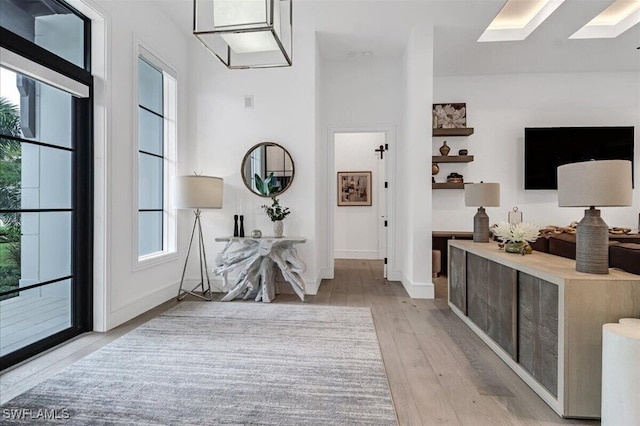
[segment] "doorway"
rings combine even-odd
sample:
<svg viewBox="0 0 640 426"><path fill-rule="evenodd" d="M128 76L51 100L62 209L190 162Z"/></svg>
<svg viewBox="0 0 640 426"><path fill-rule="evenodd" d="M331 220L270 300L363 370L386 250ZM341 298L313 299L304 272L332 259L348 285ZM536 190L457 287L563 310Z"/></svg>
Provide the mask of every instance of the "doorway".
<svg viewBox="0 0 640 426"><path fill-rule="evenodd" d="M383 275L386 279L386 268L388 260L388 195L387 162L389 158L389 134L384 131L338 131L333 133L332 149L333 177L329 185L335 187L330 205L333 214L332 249L331 259L382 260L384 264Z"/></svg>

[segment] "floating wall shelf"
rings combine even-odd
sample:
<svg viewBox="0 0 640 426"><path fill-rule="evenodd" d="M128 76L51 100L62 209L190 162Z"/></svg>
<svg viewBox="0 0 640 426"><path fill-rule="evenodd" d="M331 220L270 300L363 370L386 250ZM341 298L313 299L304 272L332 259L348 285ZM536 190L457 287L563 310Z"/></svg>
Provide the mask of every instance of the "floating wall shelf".
<svg viewBox="0 0 640 426"><path fill-rule="evenodd" d="M464 156L432 156L432 163L468 163L474 161L474 156L470 155Z"/></svg>
<svg viewBox="0 0 640 426"><path fill-rule="evenodd" d="M464 187L465 183L432 183L432 189L464 189Z"/></svg>
<svg viewBox="0 0 640 426"><path fill-rule="evenodd" d="M474 132L474 128L466 127L468 128L436 128L432 129L432 136L471 136Z"/></svg>

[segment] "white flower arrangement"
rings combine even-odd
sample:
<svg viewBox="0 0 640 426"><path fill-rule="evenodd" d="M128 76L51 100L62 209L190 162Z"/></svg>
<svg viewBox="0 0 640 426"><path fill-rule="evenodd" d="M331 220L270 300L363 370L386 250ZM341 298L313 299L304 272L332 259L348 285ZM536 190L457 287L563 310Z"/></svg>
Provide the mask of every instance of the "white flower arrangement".
<svg viewBox="0 0 640 426"><path fill-rule="evenodd" d="M538 238L540 229L537 225L526 223L511 224L506 222L501 222L494 226L491 231L501 242L521 242L525 241L529 242L533 242Z"/></svg>

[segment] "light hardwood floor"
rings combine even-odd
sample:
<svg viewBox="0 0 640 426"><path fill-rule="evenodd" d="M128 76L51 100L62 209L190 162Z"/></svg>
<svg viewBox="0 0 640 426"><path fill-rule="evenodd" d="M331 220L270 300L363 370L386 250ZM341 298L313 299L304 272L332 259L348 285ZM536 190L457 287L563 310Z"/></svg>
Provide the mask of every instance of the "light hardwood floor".
<svg viewBox="0 0 640 426"><path fill-rule="evenodd" d="M308 297L307 303L322 305L363 306L371 308L400 425L543 425L574 424L599 425L598 421L565 420L559 417L474 334L448 309L446 301L446 279L436 279L436 300L416 300L409 298L401 283L385 281L382 277L382 263L378 261L350 260L336 260L335 279L324 280L317 295ZM5 402L174 305L173 300L107 333L90 333L7 372L0 376L0 402ZM280 294L274 303L301 303L294 294Z"/></svg>

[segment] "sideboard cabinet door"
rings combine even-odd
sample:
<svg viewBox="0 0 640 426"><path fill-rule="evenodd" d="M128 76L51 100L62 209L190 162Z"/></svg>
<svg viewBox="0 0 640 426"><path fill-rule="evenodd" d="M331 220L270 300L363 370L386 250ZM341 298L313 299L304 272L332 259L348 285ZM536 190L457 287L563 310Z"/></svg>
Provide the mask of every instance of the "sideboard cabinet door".
<svg viewBox="0 0 640 426"><path fill-rule="evenodd" d="M467 315L466 290L466 252L460 249L454 247L450 247L449 258L450 267L449 268L449 299L463 314Z"/></svg>
<svg viewBox="0 0 640 426"><path fill-rule="evenodd" d="M518 311L518 361L531 375L557 398L558 391L558 286L541 279L519 271L518 276L519 302Z"/></svg>
<svg viewBox="0 0 640 426"><path fill-rule="evenodd" d="M488 261L487 300L488 304L487 327L487 334L514 359L516 358L517 338L517 271L511 268L492 261Z"/></svg>

